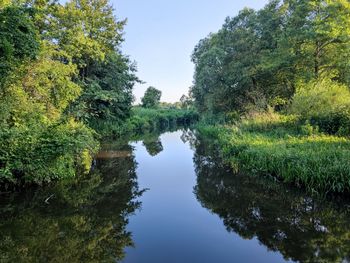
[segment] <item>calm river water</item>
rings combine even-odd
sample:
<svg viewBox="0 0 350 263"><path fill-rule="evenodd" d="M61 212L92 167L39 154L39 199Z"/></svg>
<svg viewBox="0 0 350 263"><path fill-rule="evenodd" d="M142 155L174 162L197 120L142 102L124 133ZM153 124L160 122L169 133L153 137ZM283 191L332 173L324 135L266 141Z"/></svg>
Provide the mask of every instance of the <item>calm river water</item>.
<svg viewBox="0 0 350 263"><path fill-rule="evenodd" d="M271 179L233 173L220 159L219 155L211 142L192 131L186 129L160 134L151 134L129 141L105 141L102 150L98 155L91 173L76 179L16 194L0 194L0 262L114 262L137 263L172 263L293 262L350 262L350 203L340 199L314 199L305 193L276 182Z"/></svg>

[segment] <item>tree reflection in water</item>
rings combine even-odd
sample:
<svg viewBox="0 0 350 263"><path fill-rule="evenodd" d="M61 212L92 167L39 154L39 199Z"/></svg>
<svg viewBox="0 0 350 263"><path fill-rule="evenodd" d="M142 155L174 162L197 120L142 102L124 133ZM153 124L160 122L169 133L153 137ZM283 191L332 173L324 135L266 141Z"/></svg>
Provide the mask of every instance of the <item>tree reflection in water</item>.
<svg viewBox="0 0 350 263"><path fill-rule="evenodd" d="M109 158L97 159L95 166L91 174L83 176L72 181L58 183L53 186L45 187L19 194L1 198L0 209L0 262L111 262L120 261L124 256L124 247L133 245L131 234L126 229L128 218L141 204L134 199L143 193L138 188L136 174L136 165L131 146L126 144L121 147L113 145L113 151L129 152L131 154L113 155Z"/></svg>
<svg viewBox="0 0 350 263"><path fill-rule="evenodd" d="M136 164L132 147L126 143L119 144L108 144L103 146L103 151L90 174L71 181L62 182L14 195L0 196L0 262L70 262L115 262L123 259L125 247L133 245L131 234L126 229L128 219L141 204L135 200L143 193L138 188L136 172ZM348 204L343 200L320 200L295 189L266 178L235 174L223 163L212 141L185 129L181 140L190 143L195 152L194 159L197 182L194 190L197 198L204 207L220 216L228 231L235 232L245 239L257 238L261 244L273 251L278 251L287 259L303 262L350 262L350 212ZM161 148L157 142L157 150L150 151L157 154ZM158 135L153 141L158 142Z"/></svg>
<svg viewBox="0 0 350 263"><path fill-rule="evenodd" d="M301 191L296 190L267 178L257 177L233 173L228 167L224 165L213 143L197 135L197 139L192 135L192 144L195 148L194 160L197 177L197 184L194 190L197 198L204 207L218 215L222 220L228 231L237 233L243 238L248 239L257 238L262 245L266 246L269 250L278 251L287 259L302 262L350 262L350 212L348 202L336 200L320 200L312 197Z"/></svg>
<svg viewBox="0 0 350 263"><path fill-rule="evenodd" d="M159 153L163 151L163 146L160 138L158 134L150 134L146 136L145 137L143 140L143 144L145 147L149 155L154 156L158 155Z"/></svg>

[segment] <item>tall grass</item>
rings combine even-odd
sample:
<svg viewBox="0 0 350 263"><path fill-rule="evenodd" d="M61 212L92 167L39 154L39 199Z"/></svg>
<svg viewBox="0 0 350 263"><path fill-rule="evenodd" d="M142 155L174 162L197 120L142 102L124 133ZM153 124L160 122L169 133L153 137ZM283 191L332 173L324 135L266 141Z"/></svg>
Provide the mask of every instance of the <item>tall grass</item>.
<svg viewBox="0 0 350 263"><path fill-rule="evenodd" d="M292 183L304 186L309 190L313 192L325 193L330 192L349 192L350 188L350 142L347 138L323 134L319 132L317 127L314 127L308 123L303 124L296 116L286 116L273 113L267 113L254 116L250 116L234 126L219 127L201 127L201 131L216 137L226 161L227 159L233 168L247 170L255 173L275 176L285 182Z"/></svg>

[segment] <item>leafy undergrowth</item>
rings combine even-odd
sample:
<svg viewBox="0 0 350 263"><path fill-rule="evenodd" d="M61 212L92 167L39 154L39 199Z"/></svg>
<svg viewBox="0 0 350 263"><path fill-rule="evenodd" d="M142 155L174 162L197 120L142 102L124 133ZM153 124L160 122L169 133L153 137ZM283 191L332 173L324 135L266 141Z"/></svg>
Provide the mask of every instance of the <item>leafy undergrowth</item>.
<svg viewBox="0 0 350 263"><path fill-rule="evenodd" d="M344 137L323 134L308 123L302 124L296 116L286 116L274 114L266 114L248 118L233 126L210 126L200 128L200 131L204 132L216 138L224 156L234 169L241 169L260 174L276 176L283 181L306 187L309 191L318 193L339 192L349 192L350 188L350 140Z"/></svg>
<svg viewBox="0 0 350 263"><path fill-rule="evenodd" d="M71 120L46 127L42 125L34 125L30 127L0 127L0 141L2 145L0 152L0 189L10 189L31 184L43 184L62 179L70 178L74 177L77 173L87 173L90 169L92 161L92 157L98 149L98 145L95 132L81 123L75 121Z"/></svg>

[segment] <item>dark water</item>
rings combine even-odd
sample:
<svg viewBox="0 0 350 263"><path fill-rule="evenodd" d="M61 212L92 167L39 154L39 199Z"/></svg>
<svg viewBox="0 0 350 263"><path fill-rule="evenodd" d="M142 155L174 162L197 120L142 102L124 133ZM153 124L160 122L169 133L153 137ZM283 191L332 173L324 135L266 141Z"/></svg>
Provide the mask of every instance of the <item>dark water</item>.
<svg viewBox="0 0 350 263"><path fill-rule="evenodd" d="M77 179L17 194L0 194L0 262L98 262L153 263L258 262L350 262L350 203L343 200L315 199L304 193L266 178L235 174L222 162L212 142L188 130L161 134L151 134L138 138L136 142L106 141L101 152L98 156L92 172Z"/></svg>

